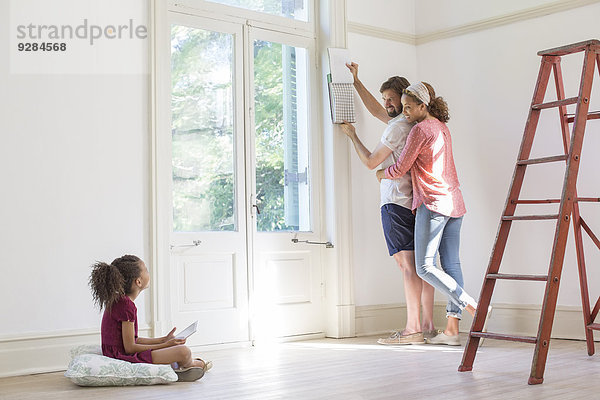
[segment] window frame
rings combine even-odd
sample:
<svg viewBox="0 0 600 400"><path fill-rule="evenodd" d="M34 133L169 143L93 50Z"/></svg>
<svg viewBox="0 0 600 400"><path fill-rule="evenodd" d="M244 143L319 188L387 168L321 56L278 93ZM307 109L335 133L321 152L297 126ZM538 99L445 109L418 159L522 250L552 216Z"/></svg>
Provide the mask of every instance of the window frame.
<svg viewBox="0 0 600 400"><path fill-rule="evenodd" d="M188 13L222 20L231 19L244 22L249 25L279 32L289 33L301 36L316 38L316 26L315 22L316 16L316 0L306 0L307 4L307 9L308 21L302 21L280 16L228 5L221 4L203 0L168 0L168 10L174 12Z"/></svg>

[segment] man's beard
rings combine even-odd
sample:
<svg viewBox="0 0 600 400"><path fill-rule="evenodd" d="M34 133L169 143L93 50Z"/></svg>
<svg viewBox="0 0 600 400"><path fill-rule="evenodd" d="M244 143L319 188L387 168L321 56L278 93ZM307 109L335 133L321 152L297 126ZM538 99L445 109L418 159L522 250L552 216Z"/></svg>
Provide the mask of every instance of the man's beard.
<svg viewBox="0 0 600 400"><path fill-rule="evenodd" d="M396 108L394 106L391 111L387 111L388 116L392 118L394 118L398 116L402 112L398 112Z"/></svg>

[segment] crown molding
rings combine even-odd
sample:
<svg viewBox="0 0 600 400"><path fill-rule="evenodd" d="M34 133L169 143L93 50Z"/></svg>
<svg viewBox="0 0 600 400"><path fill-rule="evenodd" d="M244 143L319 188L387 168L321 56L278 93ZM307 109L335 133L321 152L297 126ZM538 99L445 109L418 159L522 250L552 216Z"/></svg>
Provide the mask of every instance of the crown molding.
<svg viewBox="0 0 600 400"><path fill-rule="evenodd" d="M415 45L417 45L476 32L527 20L593 4L600 2L600 0L562 0L550 3L481 20L441 30L419 34L411 34L349 21L347 26L348 32Z"/></svg>
<svg viewBox="0 0 600 400"><path fill-rule="evenodd" d="M353 22L347 22L347 28L348 32L368 36L400 42L413 45L417 45L417 39L416 35L392 30L383 28L376 27L364 24Z"/></svg>

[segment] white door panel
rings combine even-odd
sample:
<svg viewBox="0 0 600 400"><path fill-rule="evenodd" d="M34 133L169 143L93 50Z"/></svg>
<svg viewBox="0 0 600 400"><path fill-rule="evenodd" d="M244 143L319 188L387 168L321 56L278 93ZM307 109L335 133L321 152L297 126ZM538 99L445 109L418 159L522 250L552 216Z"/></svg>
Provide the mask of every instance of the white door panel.
<svg viewBox="0 0 600 400"><path fill-rule="evenodd" d="M286 251L282 252L260 251L256 253L255 278L255 296L258 309L256 339L267 339L271 337L282 337L323 332L321 276L314 276L316 272L320 275L320 268L315 268L314 255L312 250Z"/></svg>
<svg viewBox="0 0 600 400"><path fill-rule="evenodd" d="M173 322L178 327L183 328L195 320L199 321L198 333L190 337L187 342L190 345L211 344L248 341L247 278L245 263L238 262L234 253L206 253L194 249L180 255L173 256L173 272L174 276L172 280L175 284L172 292L176 298L172 302L174 309L172 310Z"/></svg>
<svg viewBox="0 0 600 400"><path fill-rule="evenodd" d="M194 256L184 256L178 257L179 261L177 272L180 292L178 312L197 311L206 312L222 310L230 310L236 308L234 292L236 293L234 256L231 252L223 254L201 254Z"/></svg>

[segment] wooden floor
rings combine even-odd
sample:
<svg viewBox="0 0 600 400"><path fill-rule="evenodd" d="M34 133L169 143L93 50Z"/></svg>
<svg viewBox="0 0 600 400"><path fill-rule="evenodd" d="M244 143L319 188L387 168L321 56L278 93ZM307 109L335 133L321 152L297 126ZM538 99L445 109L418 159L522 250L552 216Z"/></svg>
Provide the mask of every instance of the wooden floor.
<svg viewBox="0 0 600 400"><path fill-rule="evenodd" d="M259 347L211 351L200 356L214 361L214 368L202 379L196 382L144 387L106 388L82 388L73 384L60 373L53 373L0 379L0 400L117 399L121 400L136 399L144 400L161 399L342 399L346 400L363 399L502 399L600 399L600 355L588 357L584 341L552 340L543 384L532 386L527 385L534 345L501 342L488 340L478 353L473 372L456 372L462 356L462 348L426 345L391 347L377 345L373 336L341 340L325 339L285 343Z"/></svg>

